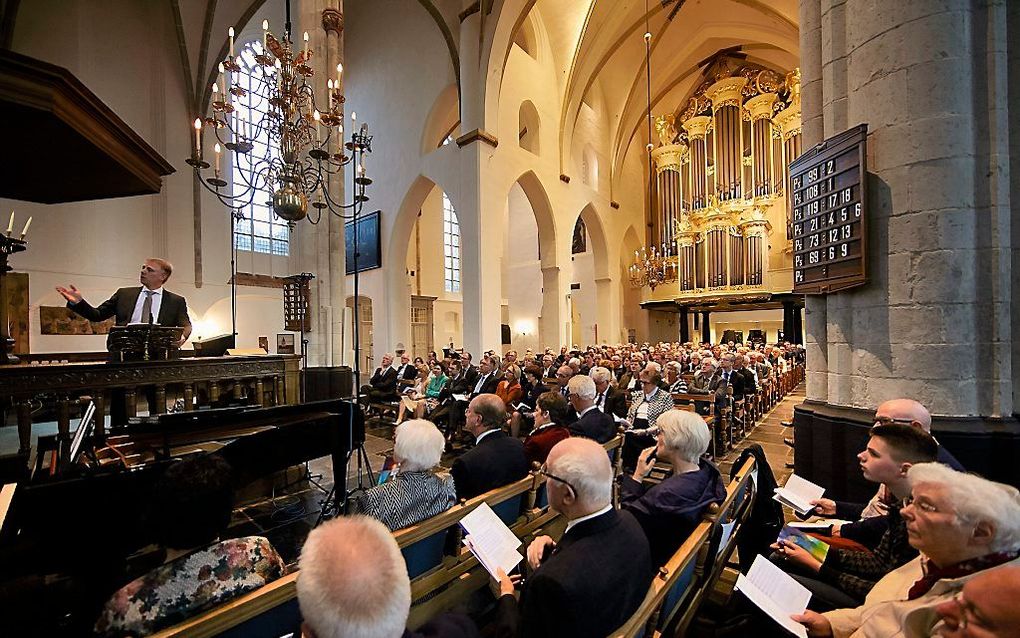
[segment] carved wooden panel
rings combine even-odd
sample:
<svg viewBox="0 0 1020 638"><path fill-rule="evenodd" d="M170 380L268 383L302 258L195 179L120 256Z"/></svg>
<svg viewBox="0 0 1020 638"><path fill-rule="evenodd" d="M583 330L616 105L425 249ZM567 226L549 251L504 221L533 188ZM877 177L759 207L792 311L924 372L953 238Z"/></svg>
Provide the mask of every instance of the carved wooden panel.
<svg viewBox="0 0 1020 638"><path fill-rule="evenodd" d="M101 322L92 322L78 315L65 306L39 306L41 334L46 335L89 335L108 334L110 330L115 324L115 318L111 318Z"/></svg>

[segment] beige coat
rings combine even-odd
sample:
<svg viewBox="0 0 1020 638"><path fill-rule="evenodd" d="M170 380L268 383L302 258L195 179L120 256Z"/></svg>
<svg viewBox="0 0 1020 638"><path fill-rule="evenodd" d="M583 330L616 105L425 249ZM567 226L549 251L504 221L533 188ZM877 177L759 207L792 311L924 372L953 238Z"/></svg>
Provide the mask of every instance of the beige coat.
<svg viewBox="0 0 1020 638"><path fill-rule="evenodd" d="M918 557L886 575L875 584L862 606L851 609L841 609L823 614L831 623L834 638L928 638L939 619L934 609L938 604L951 599L974 574L960 578L938 580L928 593L914 600L906 600L910 588L922 575L922 557ZM1006 564L1010 566L1020 566L1020 557Z"/></svg>

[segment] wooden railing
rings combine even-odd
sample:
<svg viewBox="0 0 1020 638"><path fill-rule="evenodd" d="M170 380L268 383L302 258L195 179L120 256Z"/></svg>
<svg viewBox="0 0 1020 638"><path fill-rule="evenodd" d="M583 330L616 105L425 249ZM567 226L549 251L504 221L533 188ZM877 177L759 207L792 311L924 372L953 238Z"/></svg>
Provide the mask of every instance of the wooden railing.
<svg viewBox="0 0 1020 638"><path fill-rule="evenodd" d="M156 414L166 413L168 398L181 397L185 410L191 410L196 395L205 394L211 402L218 401L225 392L237 400L247 399L248 403L265 406L296 404L299 400L299 375L300 357L296 355L266 355L247 357L192 357L173 360L119 363L96 361L59 362L43 364L0 365L0 411L13 407L16 412L21 453L27 454L31 447L32 412L41 408L53 408L58 426L58 436L65 441L70 435L69 429L79 397L88 395L96 404L96 436L104 436L104 420L114 396L122 402L123 414L130 418L137 415L137 401L150 393Z"/></svg>

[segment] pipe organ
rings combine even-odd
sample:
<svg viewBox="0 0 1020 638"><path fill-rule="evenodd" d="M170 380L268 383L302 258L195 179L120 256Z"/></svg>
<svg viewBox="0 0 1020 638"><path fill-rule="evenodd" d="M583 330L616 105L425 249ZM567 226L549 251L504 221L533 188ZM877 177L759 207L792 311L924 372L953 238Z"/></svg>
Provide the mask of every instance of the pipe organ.
<svg viewBox="0 0 1020 638"><path fill-rule="evenodd" d="M767 211L780 204L790 227L784 193L787 189L789 163L801 153L799 69L784 76L772 70L742 60L722 67L696 89L680 116L666 115L655 119L660 145L652 151L657 191L652 218L655 243L666 247L666 255L674 259L680 296L748 290L763 290L768 286L769 238L772 228ZM784 234L781 248L788 244L788 236Z"/></svg>

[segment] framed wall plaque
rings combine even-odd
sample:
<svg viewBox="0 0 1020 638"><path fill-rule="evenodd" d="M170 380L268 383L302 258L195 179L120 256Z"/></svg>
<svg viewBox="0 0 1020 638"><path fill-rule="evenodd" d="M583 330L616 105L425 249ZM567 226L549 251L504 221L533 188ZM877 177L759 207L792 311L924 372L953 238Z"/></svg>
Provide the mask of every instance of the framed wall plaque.
<svg viewBox="0 0 1020 638"><path fill-rule="evenodd" d="M823 142L805 152L790 164L790 183L788 200L792 209L791 236L793 244L794 276L793 293L824 294L847 289L867 283L867 222L866 147L867 125L861 124Z"/></svg>
<svg viewBox="0 0 1020 638"><path fill-rule="evenodd" d="M354 221L345 223L345 274L349 275L381 267L380 211L376 211L359 217L356 230ZM355 268L355 252L357 252L357 263Z"/></svg>

